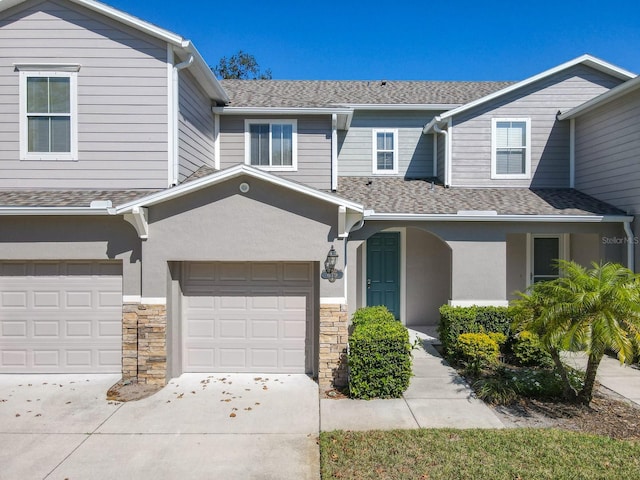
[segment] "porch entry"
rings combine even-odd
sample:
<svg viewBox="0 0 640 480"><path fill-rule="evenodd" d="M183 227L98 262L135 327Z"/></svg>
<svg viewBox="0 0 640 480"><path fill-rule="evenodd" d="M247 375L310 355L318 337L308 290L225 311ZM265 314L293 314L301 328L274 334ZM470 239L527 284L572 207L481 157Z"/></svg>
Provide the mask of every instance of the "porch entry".
<svg viewBox="0 0 640 480"><path fill-rule="evenodd" d="M400 232L382 232L374 235L367 240L367 283L366 287L367 291L367 306L385 305L396 318L400 319L400 286L399 282L400 262Z"/></svg>

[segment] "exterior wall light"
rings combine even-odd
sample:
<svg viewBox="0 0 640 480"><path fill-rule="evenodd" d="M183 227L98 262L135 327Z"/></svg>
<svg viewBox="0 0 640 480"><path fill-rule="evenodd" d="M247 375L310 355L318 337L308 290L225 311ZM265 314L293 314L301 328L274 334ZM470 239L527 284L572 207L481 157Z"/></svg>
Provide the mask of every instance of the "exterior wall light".
<svg viewBox="0 0 640 480"><path fill-rule="evenodd" d="M324 263L325 270L321 274L322 279L328 279L332 284L337 279L341 279L343 275L343 272L336 269L336 266L338 257L337 253L332 245L330 250Z"/></svg>

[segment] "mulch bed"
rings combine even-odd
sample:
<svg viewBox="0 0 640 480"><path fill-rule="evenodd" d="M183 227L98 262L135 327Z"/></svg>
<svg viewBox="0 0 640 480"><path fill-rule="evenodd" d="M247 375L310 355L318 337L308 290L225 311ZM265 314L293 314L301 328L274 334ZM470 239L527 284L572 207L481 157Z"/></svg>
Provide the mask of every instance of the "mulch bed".
<svg viewBox="0 0 640 480"><path fill-rule="evenodd" d="M601 386L596 390L590 407L559 402L524 399L513 405L493 407L495 412L507 427L538 427L557 428L591 434L606 436L616 439L631 440L640 440L640 406Z"/></svg>

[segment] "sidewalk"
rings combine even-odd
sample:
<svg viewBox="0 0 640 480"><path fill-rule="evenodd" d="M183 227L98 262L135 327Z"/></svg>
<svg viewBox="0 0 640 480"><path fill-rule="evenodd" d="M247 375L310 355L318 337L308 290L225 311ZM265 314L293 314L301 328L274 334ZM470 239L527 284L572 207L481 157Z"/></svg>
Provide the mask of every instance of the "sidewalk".
<svg viewBox="0 0 640 480"><path fill-rule="evenodd" d="M640 405L640 370L634 367L627 365L621 365L617 359L605 356L598 367L597 380L601 385L609 389L635 403ZM582 369L586 367L587 359L585 353L567 353L563 359L570 365Z"/></svg>
<svg viewBox="0 0 640 480"><path fill-rule="evenodd" d="M503 428L503 424L490 408L472 394L472 390L458 373L445 362L430 343L423 341L424 349L413 350L413 375L409 388L400 399L371 400L333 399L320 399L320 427L321 431L342 430L402 429L419 428ZM410 334L423 340L430 338L416 331L410 330Z"/></svg>

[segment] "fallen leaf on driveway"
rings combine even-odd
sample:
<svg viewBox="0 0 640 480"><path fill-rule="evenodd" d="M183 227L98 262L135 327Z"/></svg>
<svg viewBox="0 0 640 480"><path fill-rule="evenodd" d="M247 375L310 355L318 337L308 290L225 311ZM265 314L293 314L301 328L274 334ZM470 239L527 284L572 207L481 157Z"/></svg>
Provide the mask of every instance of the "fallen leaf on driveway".
<svg viewBox="0 0 640 480"><path fill-rule="evenodd" d="M233 418L236 417L236 414L232 412L229 416Z"/></svg>
<svg viewBox="0 0 640 480"><path fill-rule="evenodd" d="M18 413L15 414L16 417L20 417L21 415Z"/></svg>
<svg viewBox="0 0 640 480"><path fill-rule="evenodd" d="M185 393L180 393L182 394L179 394L177 398L182 398L184 394Z"/></svg>

